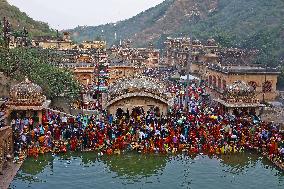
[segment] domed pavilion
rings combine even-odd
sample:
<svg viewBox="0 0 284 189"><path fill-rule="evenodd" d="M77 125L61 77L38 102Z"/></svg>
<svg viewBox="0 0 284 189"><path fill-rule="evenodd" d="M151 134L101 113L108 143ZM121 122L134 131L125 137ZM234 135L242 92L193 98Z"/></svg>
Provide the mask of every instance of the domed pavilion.
<svg viewBox="0 0 284 189"><path fill-rule="evenodd" d="M248 112L252 112L257 114L259 113L259 109L263 106L256 97L256 94L254 88L243 81L238 80L238 81L233 82L231 85L227 85L222 98L220 99L213 99L220 105L221 109L221 112L229 112L231 113L243 111Z"/></svg>
<svg viewBox="0 0 284 189"><path fill-rule="evenodd" d="M152 108L157 109L160 113L167 114L168 107L173 104L173 98L167 90L167 86L162 82L157 79L150 77L137 75L132 77L123 78L113 83L109 88L108 95L106 99L107 101L104 106L108 111L109 113L114 114L118 108L124 111L135 109L137 107L143 108L146 112L147 111Z"/></svg>
<svg viewBox="0 0 284 189"><path fill-rule="evenodd" d="M33 83L26 78L24 81L11 87L9 97L9 99L7 103L8 115L10 115L10 119L20 116L22 118L27 117L31 117L36 118L35 120L39 122L37 123L42 123L42 114L43 110L47 109L51 101L46 99L47 98L43 95L43 91L42 88L38 85L34 83Z"/></svg>

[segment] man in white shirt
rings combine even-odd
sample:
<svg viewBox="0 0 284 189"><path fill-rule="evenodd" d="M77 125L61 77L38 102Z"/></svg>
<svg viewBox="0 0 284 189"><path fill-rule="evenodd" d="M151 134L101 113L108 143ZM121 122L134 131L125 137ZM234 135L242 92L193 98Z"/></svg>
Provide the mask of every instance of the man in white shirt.
<svg viewBox="0 0 284 189"><path fill-rule="evenodd" d="M66 114L61 118L61 123L62 121L64 127L65 126L67 125L67 121L68 119L66 115Z"/></svg>

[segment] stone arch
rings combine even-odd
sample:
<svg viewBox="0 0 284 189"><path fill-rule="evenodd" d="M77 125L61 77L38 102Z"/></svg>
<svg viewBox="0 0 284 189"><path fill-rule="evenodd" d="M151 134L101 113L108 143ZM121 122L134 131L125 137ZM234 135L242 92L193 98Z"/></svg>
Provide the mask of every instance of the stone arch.
<svg viewBox="0 0 284 189"><path fill-rule="evenodd" d="M106 107L110 107L109 106L117 101L119 101L127 98L134 97L147 97L155 99L160 101L166 104L170 105L168 101L157 95L145 92L132 92L134 93L129 93L122 95L119 96L110 101L106 104Z"/></svg>
<svg viewBox="0 0 284 189"><path fill-rule="evenodd" d="M216 76L213 76L212 83L213 87L215 88L217 85L217 81Z"/></svg>
<svg viewBox="0 0 284 189"><path fill-rule="evenodd" d="M223 80L222 83L222 89L225 90L227 86L227 84L226 80Z"/></svg>
<svg viewBox="0 0 284 189"><path fill-rule="evenodd" d="M208 80L208 85L211 86L212 86L212 76L210 74Z"/></svg>
<svg viewBox="0 0 284 189"><path fill-rule="evenodd" d="M168 107L173 105L173 100L172 95L169 94L167 86L164 83L157 79L145 76L137 76L133 78L123 78L117 81L110 86L108 95L103 106L107 109L109 113L113 114L114 111L119 107L123 108L124 112L128 108L130 112L134 107L139 107L143 108L145 112L153 107L158 106L162 113L165 115L167 112Z"/></svg>
<svg viewBox="0 0 284 189"><path fill-rule="evenodd" d="M124 110L123 109L119 107L120 108L117 108L115 113L116 117L122 117L124 113Z"/></svg>
<svg viewBox="0 0 284 189"><path fill-rule="evenodd" d="M86 86L87 85L91 84L92 83L91 79L92 77L88 74L84 74L80 76L79 79L80 83L81 83Z"/></svg>
<svg viewBox="0 0 284 189"><path fill-rule="evenodd" d="M167 110L169 106L169 102L162 98L158 96L151 94L142 92L139 93L131 93L126 95L122 95L112 100L108 103L107 102L106 107L107 109L109 114L113 114L114 116L116 109L120 108L125 112L127 108L130 112L134 108L139 107L143 108L144 112L146 112L152 108L154 108L158 107L160 115L161 114L167 115Z"/></svg>
<svg viewBox="0 0 284 189"><path fill-rule="evenodd" d="M218 80L217 85L220 90L222 87L222 82L220 77L218 77Z"/></svg>

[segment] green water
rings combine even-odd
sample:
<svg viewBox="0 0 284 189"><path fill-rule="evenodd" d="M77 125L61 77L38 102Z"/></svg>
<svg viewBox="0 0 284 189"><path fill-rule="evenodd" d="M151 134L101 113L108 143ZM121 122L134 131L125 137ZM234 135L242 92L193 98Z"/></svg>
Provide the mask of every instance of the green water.
<svg viewBox="0 0 284 189"><path fill-rule="evenodd" d="M57 156L45 155L36 160L32 158L27 159L9 187L15 189L22 189L26 188L33 189L49 189L102 188L110 189L111 188L144 188L148 189L155 188L171 189L180 188L216 188L220 189L235 188L259 188L284 189L284 173L277 169L267 160L254 154L246 153L235 155L219 157L211 157L200 155L195 157L191 157L180 155L175 156L157 155L144 155L131 153L118 155L98 157L96 153L74 153L62 156Z"/></svg>

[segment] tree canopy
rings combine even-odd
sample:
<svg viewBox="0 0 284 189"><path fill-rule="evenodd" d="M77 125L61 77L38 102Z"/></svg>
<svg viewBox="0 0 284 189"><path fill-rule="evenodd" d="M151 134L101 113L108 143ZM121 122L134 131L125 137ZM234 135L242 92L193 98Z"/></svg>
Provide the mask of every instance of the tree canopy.
<svg viewBox="0 0 284 189"><path fill-rule="evenodd" d="M39 49L31 48L17 48L8 50L4 48L0 48L0 72L2 72L7 76L13 79L20 81L26 76L33 82L41 86L46 96L51 99L59 96L63 96L70 99L74 99L78 97L80 90L80 84L75 78L73 74L70 70L65 69L56 67L50 64L52 62L58 62L61 58L55 51Z"/></svg>

